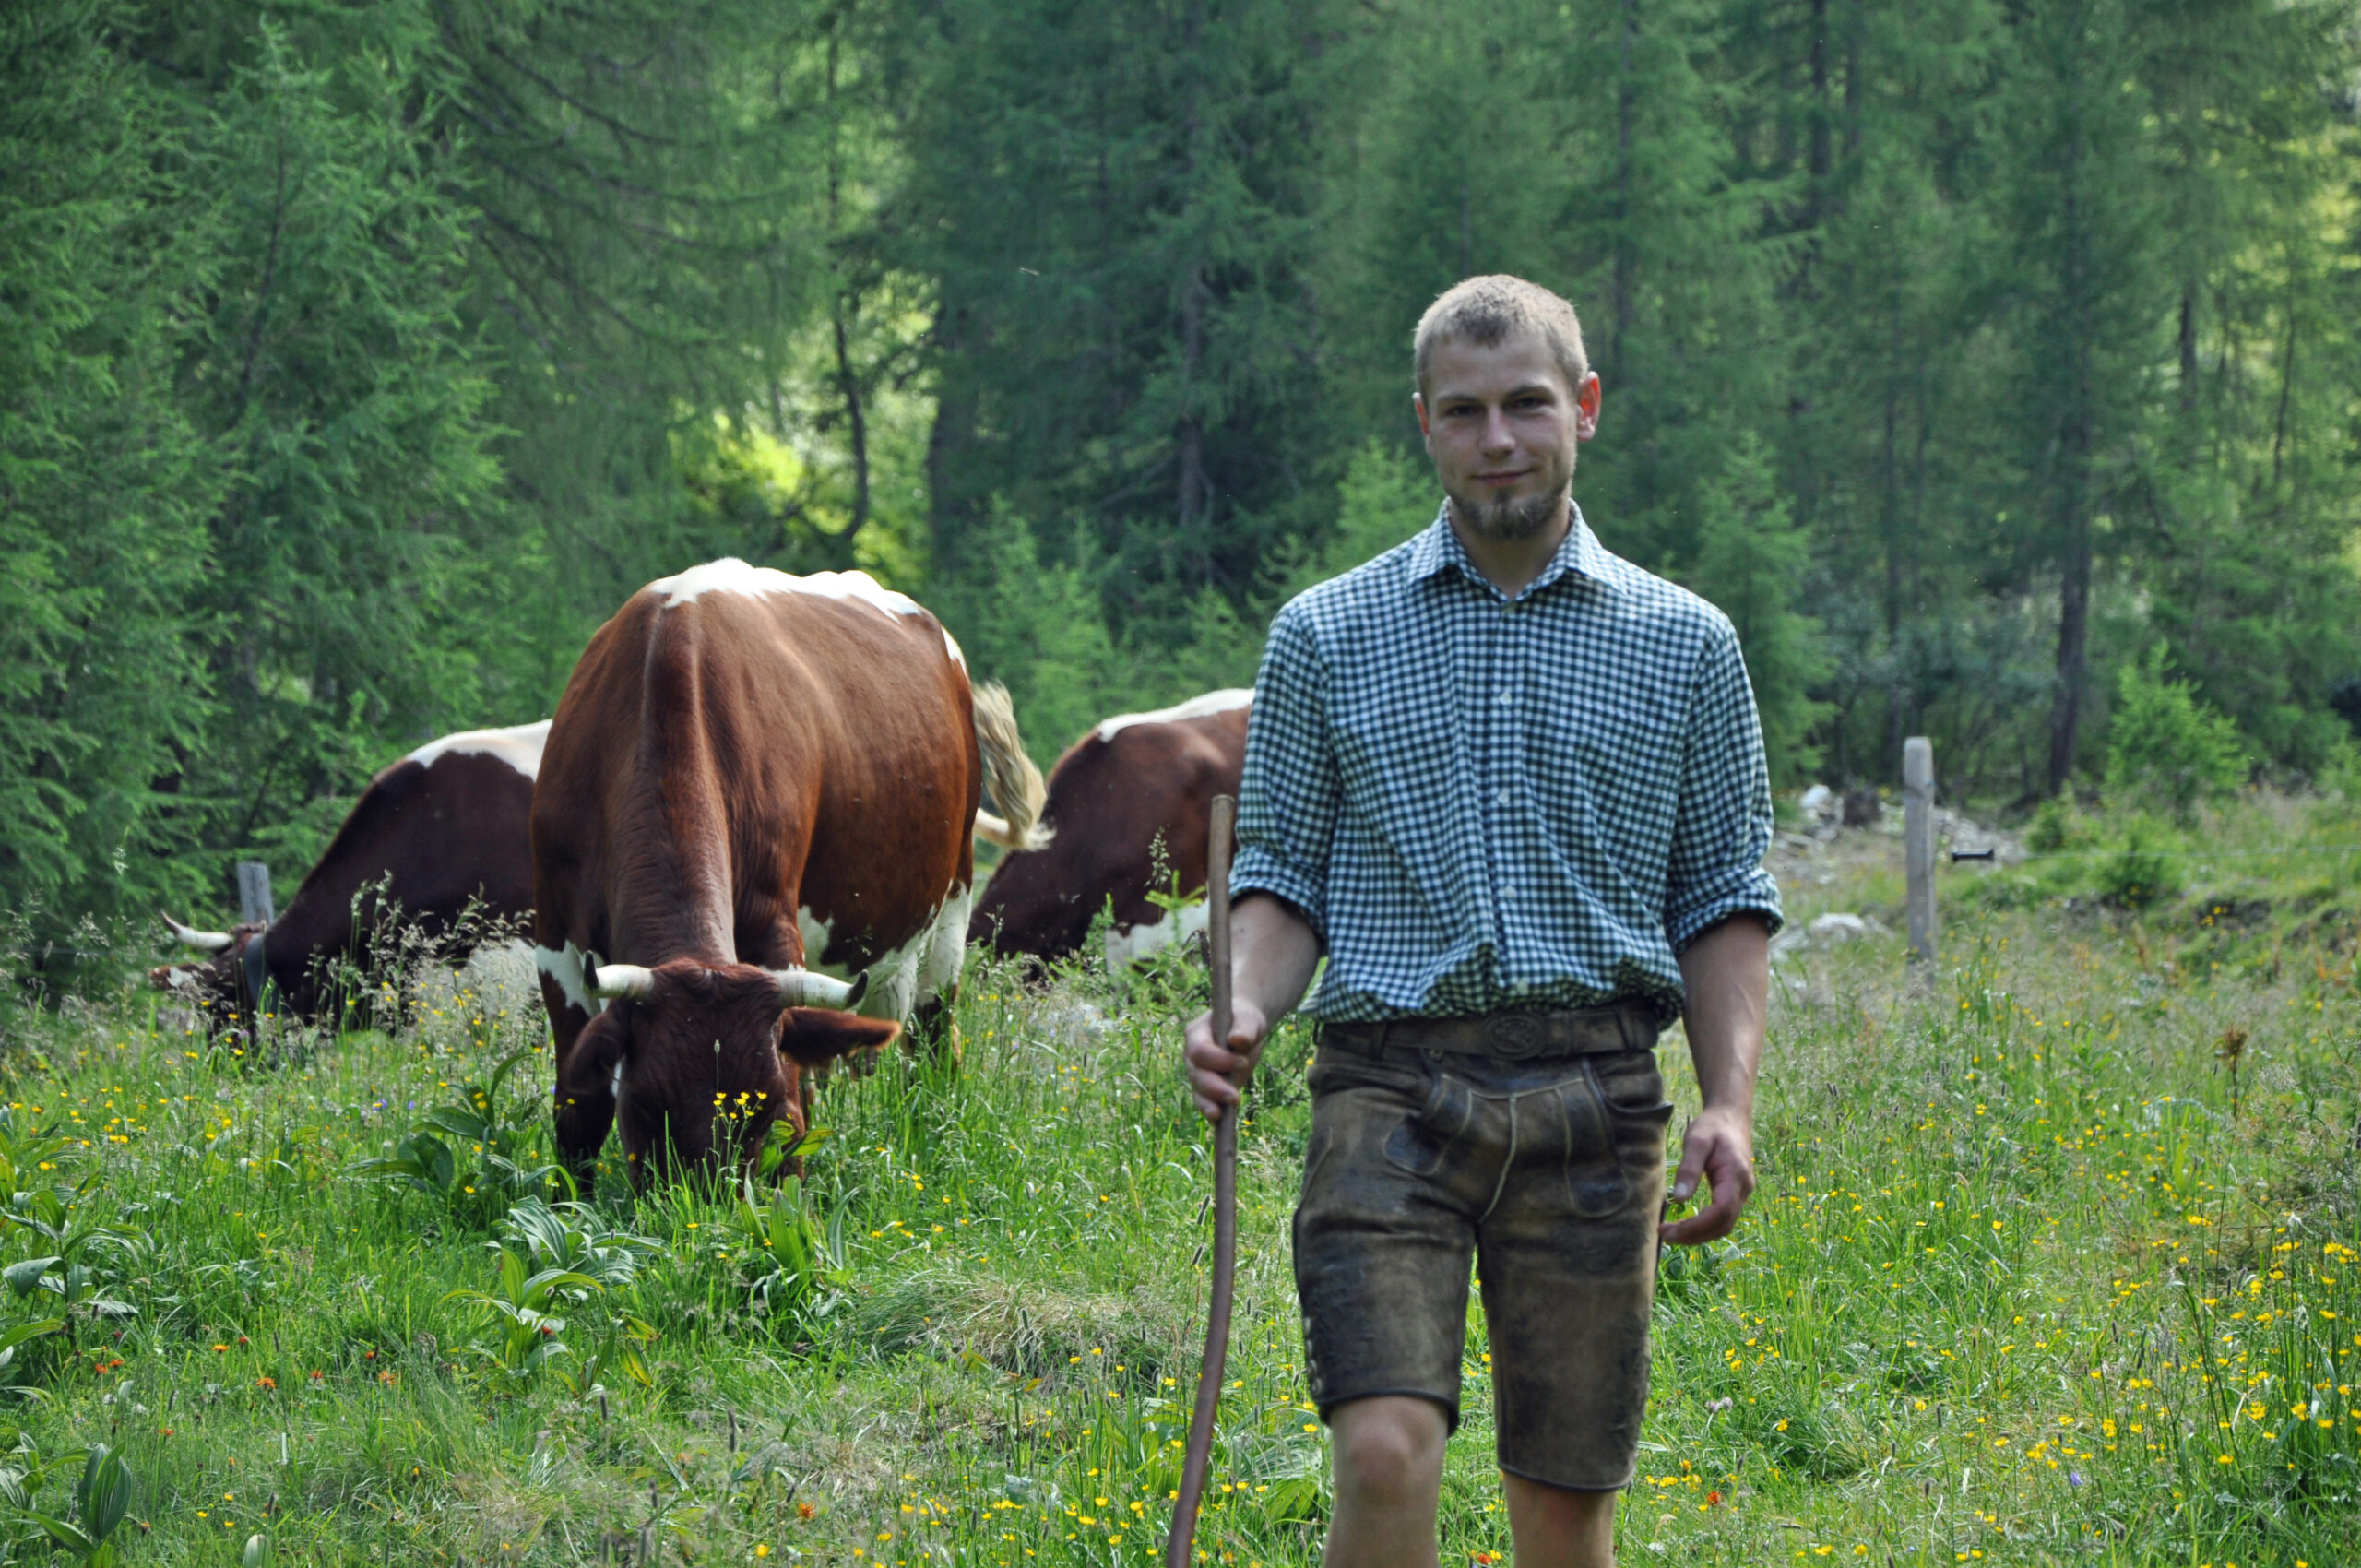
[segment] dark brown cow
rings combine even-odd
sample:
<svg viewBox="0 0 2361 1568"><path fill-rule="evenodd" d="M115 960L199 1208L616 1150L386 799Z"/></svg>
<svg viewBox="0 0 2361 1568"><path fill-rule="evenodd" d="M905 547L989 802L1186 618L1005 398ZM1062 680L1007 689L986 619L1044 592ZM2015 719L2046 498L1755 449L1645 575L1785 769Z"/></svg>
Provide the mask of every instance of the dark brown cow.
<svg viewBox="0 0 2361 1568"><path fill-rule="evenodd" d="M268 924L244 923L227 932L197 931L166 918L175 935L210 958L151 970L151 982L204 1001L212 1018L244 1021L255 1001L275 992L278 1009L307 1017L335 1004L334 993L319 985L320 972L333 959L360 959L388 913L432 939L448 938L471 906L483 916L520 920L532 912L528 822L534 782L550 721L522 727L455 732L421 747L375 774L279 918Z"/></svg>
<svg viewBox="0 0 2361 1568"><path fill-rule="evenodd" d="M775 1118L802 1131L801 1069L890 1041L921 1000L941 998L957 979L970 900L972 835L987 766L1013 837L1030 840L1040 802L1040 777L1023 757L999 687L972 688L958 649L931 613L858 572L797 577L725 559L648 586L592 637L558 707L532 812L537 956L556 1042L555 1123L560 1151L586 1192L598 1149L617 1123L636 1181L663 1158L718 1169L748 1163Z"/></svg>
<svg viewBox="0 0 2361 1568"><path fill-rule="evenodd" d="M1206 877L1208 810L1213 797L1240 789L1252 692L1235 689L1213 692L1167 710L1107 719L1068 750L1050 772L1042 826L1053 835L1046 848L1009 855L995 871L977 904L968 934L1003 954L1056 960L1079 951L1093 920L1111 898L1113 921L1105 944L1110 968L1130 963L1204 927L1203 905L1181 910L1177 921L1146 896L1170 885L1157 875L1157 845L1161 839L1164 876L1177 875L1181 891L1201 895Z"/></svg>

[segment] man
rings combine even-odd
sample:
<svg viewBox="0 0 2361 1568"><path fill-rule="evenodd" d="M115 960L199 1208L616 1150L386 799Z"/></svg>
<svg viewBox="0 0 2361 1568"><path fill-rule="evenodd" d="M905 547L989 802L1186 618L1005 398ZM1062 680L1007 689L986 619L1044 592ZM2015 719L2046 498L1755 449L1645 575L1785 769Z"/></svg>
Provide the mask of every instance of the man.
<svg viewBox="0 0 2361 1568"><path fill-rule="evenodd" d="M1323 952L1311 1134L1294 1240L1311 1393L1333 1434L1336 1496L1324 1562L1338 1568L1432 1564L1444 1443L1456 1420L1471 1258L1483 1286L1501 1466L1518 1567L1611 1564L1614 1493L1631 1481L1647 1384L1647 1333L1658 1241L1694 1245L1729 1233L1752 1186L1751 1111L1780 899L1761 864L1772 813L1758 719L1731 624L1703 600L1607 552L1571 502L1577 445L1596 434L1601 395L1570 304L1525 280L1489 276L1461 282L1429 309L1415 337L1416 410L1447 501L1436 523L1407 543L1290 601L1274 623L1256 687L1234 875L1235 1025L1223 1043L1200 1016L1184 1045L1193 1095L1209 1119L1237 1101L1272 1023L1301 1000ZM1666 1104L1652 1050L1660 1028L1683 1016L1704 1103L1688 1131L1673 1199L1710 1187L1709 1207L1663 1224Z"/></svg>

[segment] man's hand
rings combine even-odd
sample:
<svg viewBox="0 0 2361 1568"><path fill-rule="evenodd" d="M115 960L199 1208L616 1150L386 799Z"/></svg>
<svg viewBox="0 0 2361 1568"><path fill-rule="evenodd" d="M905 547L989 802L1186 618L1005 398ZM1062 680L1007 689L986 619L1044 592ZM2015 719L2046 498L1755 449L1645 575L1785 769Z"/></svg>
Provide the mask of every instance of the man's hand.
<svg viewBox="0 0 2361 1568"><path fill-rule="evenodd" d="M1750 1116L1727 1107L1708 1107L1689 1125L1684 1141L1683 1157L1669 1195L1674 1203L1685 1202L1697 1192L1701 1177L1711 1190L1711 1204L1692 1216L1659 1226L1661 1240L1674 1245L1695 1245L1726 1237L1735 1229L1745 1203L1755 1186Z"/></svg>
<svg viewBox="0 0 2361 1568"><path fill-rule="evenodd" d="M1228 1042L1215 1042L1210 1012L1200 1014L1186 1026L1183 1053L1192 1098L1206 1120L1217 1122L1227 1108L1238 1104L1258 1060L1270 1023L1253 1003L1237 998L1232 1005L1232 1026Z"/></svg>
<svg viewBox="0 0 2361 1568"><path fill-rule="evenodd" d="M1267 894L1252 893L1239 900L1232 912L1233 985L1232 1028L1227 1042L1213 1040L1210 1014L1201 1014L1186 1026L1182 1055L1193 1099L1208 1121L1218 1121L1224 1110L1238 1103L1274 1021L1293 1009L1310 984L1320 956L1320 941L1309 923L1288 905Z"/></svg>
<svg viewBox="0 0 2361 1568"><path fill-rule="evenodd" d="M1730 1234L1755 1183L1751 1135L1752 1108L1764 1037L1768 993L1768 927L1760 916L1743 913L1708 929L1679 956L1687 1000L1685 1026L1703 1106L1686 1132L1682 1159L1669 1196L1682 1203L1695 1194L1701 1177L1711 1188L1712 1203L1694 1216L1660 1226L1661 1238L1671 1244L1694 1245Z"/></svg>

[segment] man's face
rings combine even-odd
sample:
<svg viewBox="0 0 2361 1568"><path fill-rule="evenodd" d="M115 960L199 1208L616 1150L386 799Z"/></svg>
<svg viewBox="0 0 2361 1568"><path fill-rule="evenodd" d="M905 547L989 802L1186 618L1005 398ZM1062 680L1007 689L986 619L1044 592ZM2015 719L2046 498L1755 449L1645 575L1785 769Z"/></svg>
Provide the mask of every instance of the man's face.
<svg viewBox="0 0 2361 1568"><path fill-rule="evenodd" d="M1550 348L1538 336L1514 333L1490 348L1453 339L1436 345L1430 356L1427 392L1416 399L1425 444L1458 521L1480 536L1502 540L1527 539L1559 523L1575 467L1577 444L1596 434L1599 397L1598 378L1590 374L1580 388L1570 388Z"/></svg>

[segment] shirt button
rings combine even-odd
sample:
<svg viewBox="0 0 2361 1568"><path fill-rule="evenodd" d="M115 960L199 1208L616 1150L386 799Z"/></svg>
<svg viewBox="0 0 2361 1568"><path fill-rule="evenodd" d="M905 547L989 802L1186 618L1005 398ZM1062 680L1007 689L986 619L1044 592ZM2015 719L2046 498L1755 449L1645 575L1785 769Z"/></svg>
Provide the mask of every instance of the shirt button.
<svg viewBox="0 0 2361 1568"><path fill-rule="evenodd" d="M1497 800L1500 804L1505 806L1511 802L1512 791L1509 787L1501 787L1497 793Z"/></svg>
<svg viewBox="0 0 2361 1568"><path fill-rule="evenodd" d="M1497 695L1497 701L1503 704L1513 702L1513 693L1507 688L1501 688Z"/></svg>

